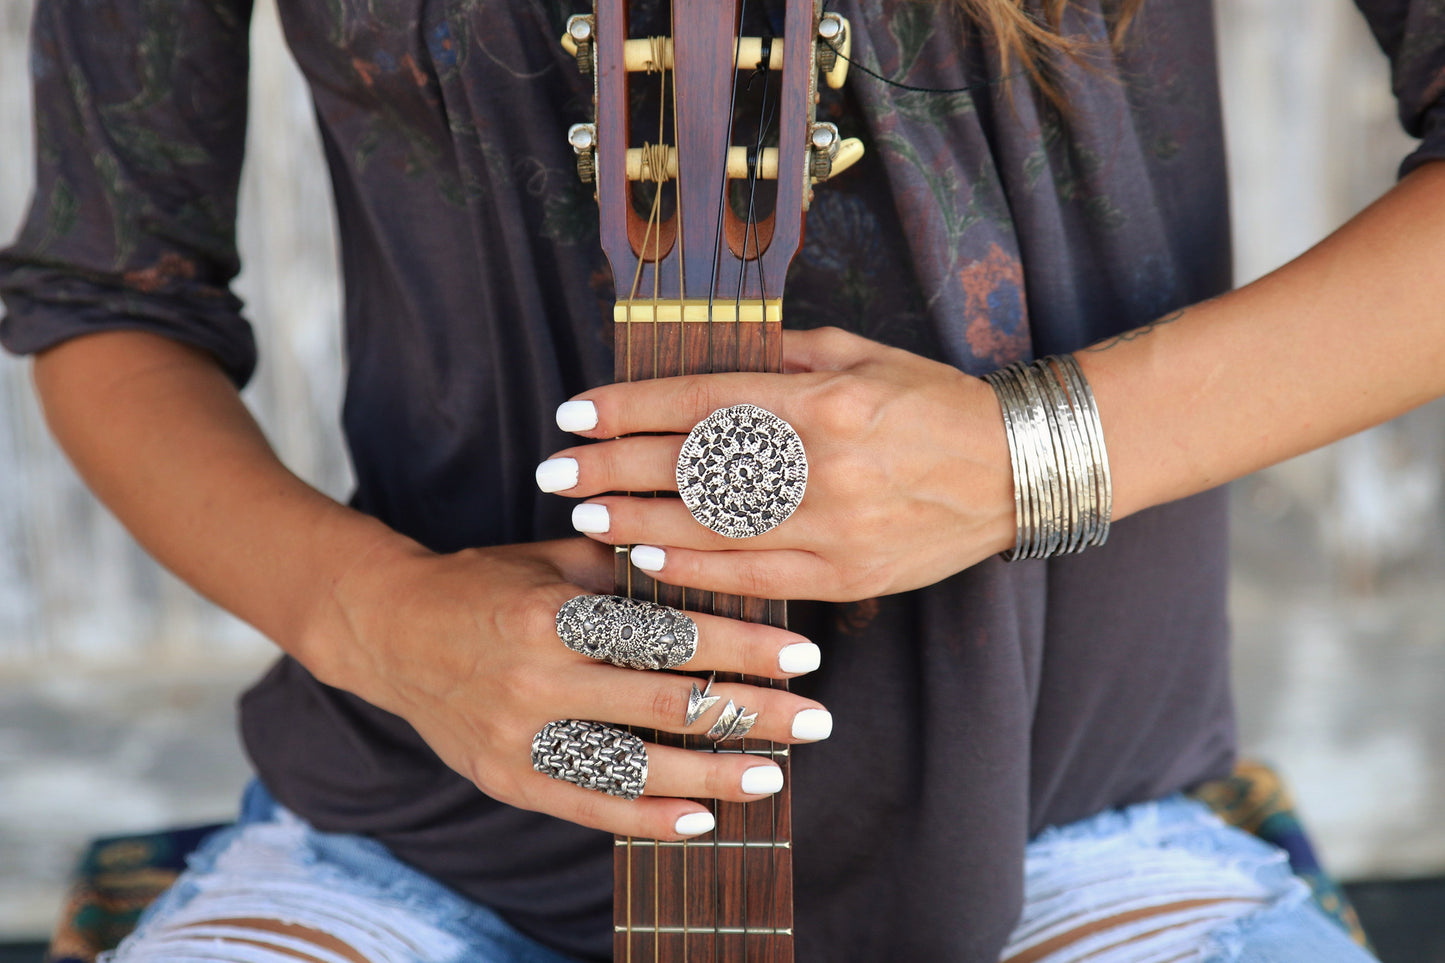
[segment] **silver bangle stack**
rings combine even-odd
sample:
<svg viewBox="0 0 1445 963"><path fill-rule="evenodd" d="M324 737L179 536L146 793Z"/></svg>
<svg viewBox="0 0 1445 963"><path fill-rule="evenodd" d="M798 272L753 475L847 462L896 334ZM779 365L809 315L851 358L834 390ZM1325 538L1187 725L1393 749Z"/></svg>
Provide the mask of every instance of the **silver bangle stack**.
<svg viewBox="0 0 1445 963"><path fill-rule="evenodd" d="M1054 355L1026 364L1019 361L983 376L993 389L1002 409L1013 472L1017 533L1014 548L1003 556L1008 560L1049 557L1077 552L1106 542L1112 511L1112 487L1102 428L1092 391L1073 355Z"/></svg>

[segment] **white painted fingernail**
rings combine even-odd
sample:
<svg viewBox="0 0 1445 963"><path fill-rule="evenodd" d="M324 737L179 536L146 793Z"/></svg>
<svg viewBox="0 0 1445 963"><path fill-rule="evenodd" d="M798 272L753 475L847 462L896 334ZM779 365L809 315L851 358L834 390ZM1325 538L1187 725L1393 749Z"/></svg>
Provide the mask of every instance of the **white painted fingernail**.
<svg viewBox="0 0 1445 963"><path fill-rule="evenodd" d="M783 775L781 769L775 766L757 766L744 771L741 781L741 789L744 793L754 795L769 795L777 792L783 787Z"/></svg>
<svg viewBox="0 0 1445 963"><path fill-rule="evenodd" d="M555 417L558 427L562 430L568 432L575 432L591 430L597 426L598 420L596 409L593 402L585 400L574 400L565 402L558 407Z"/></svg>
<svg viewBox="0 0 1445 963"><path fill-rule="evenodd" d="M682 816L675 822L675 833L684 836L697 836L711 831L715 828L716 822L714 816L709 812L693 812Z"/></svg>
<svg viewBox="0 0 1445 963"><path fill-rule="evenodd" d="M783 672L793 674L807 673L818 669L821 663L821 649L815 644L808 641L789 645L780 650L778 658L779 669Z"/></svg>
<svg viewBox="0 0 1445 963"><path fill-rule="evenodd" d="M635 566L643 571L656 572L661 570L665 562L666 555L663 549L651 546L637 545L630 549L630 559Z"/></svg>
<svg viewBox="0 0 1445 963"><path fill-rule="evenodd" d="M828 738L832 732L833 724L832 716L827 710L817 709L806 709L799 712L794 718L791 729L791 733L793 738L805 741L818 741Z"/></svg>
<svg viewBox="0 0 1445 963"><path fill-rule="evenodd" d="M605 505L592 503L584 503L574 506L572 513L572 523L575 530L582 533L599 534L608 532L610 527L610 519L608 510Z"/></svg>
<svg viewBox="0 0 1445 963"><path fill-rule="evenodd" d="M578 462L572 458L563 457L550 459L539 464L536 470L536 482L541 491L550 493L567 490L577 485L579 476Z"/></svg>

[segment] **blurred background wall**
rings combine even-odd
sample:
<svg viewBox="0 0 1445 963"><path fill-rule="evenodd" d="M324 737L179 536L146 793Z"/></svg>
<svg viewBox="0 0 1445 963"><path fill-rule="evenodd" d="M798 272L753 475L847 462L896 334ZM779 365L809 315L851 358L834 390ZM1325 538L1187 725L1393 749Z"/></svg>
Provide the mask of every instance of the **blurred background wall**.
<svg viewBox="0 0 1445 963"><path fill-rule="evenodd" d="M40 936L51 927L63 876L82 841L94 835L226 818L246 774L232 727L234 698L272 655L268 642L210 607L146 559L81 486L46 434L22 362L0 357L0 940ZM1234 608L1241 721L1246 751L1275 762L1291 780L1328 865L1345 878L1445 874L1445 539L1441 539L1445 407L1438 405L1236 484ZM1218 0L1239 280L1248 281L1301 252L1387 187L1410 145L1394 121L1386 64L1348 0ZM330 494L344 496L350 479L339 441L339 307L328 188L304 90L279 38L272 0L257 0L250 151L242 191L240 238L245 269L237 285L266 350L248 399L289 466ZM22 217L32 179L25 43L31 0L0 0L0 241L10 238Z"/></svg>

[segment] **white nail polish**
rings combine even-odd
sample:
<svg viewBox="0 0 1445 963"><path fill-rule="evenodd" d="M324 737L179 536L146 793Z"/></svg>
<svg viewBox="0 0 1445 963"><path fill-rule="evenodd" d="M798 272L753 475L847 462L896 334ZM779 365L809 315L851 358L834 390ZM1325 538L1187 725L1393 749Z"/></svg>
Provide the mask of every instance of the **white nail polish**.
<svg viewBox="0 0 1445 963"><path fill-rule="evenodd" d="M593 402L585 400L566 401L557 408L555 417L558 427L562 430L568 432L577 432L590 430L596 427L598 422L596 409Z"/></svg>
<svg viewBox="0 0 1445 963"><path fill-rule="evenodd" d="M643 571L656 572L661 570L665 562L666 555L663 549L651 546L641 545L631 547L630 556L632 564Z"/></svg>
<svg viewBox="0 0 1445 963"><path fill-rule="evenodd" d="M783 787L783 775L781 769L775 766L757 766L744 771L741 781L741 788L744 793L754 795L769 795L777 792Z"/></svg>
<svg viewBox="0 0 1445 963"><path fill-rule="evenodd" d="M575 506L572 512L572 523L575 530L582 533L599 534L608 532L610 527L610 519L607 507L601 504L583 503Z"/></svg>
<svg viewBox="0 0 1445 963"><path fill-rule="evenodd" d="M579 476L578 463L576 459L563 457L550 459L539 464L536 470L536 482L541 491L549 493L563 491L576 486Z"/></svg>
<svg viewBox="0 0 1445 963"><path fill-rule="evenodd" d="M779 651L778 662L780 670L785 673L796 674L811 672L819 668L821 661L821 650L816 644L809 642L790 644Z"/></svg>
<svg viewBox="0 0 1445 963"><path fill-rule="evenodd" d="M806 709L799 712L795 717L792 724L791 731L793 738L805 741L819 741L827 738L831 735L833 724L831 713L826 710L818 709Z"/></svg>
<svg viewBox="0 0 1445 963"><path fill-rule="evenodd" d="M683 815L675 823L675 833L684 836L696 836L712 831L715 827L715 819L710 812L695 812Z"/></svg>

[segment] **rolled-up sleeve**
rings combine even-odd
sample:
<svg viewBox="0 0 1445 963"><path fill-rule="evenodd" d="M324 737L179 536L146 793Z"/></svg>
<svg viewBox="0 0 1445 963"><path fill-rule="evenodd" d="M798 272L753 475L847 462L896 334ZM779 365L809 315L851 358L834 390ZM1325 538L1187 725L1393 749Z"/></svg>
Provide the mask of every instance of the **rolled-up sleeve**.
<svg viewBox="0 0 1445 963"><path fill-rule="evenodd" d="M229 285L239 269L235 240L236 199L245 140L250 0L137 0L90 3L40 0L35 13L31 57L36 123L36 186L28 216L12 246L0 252L0 294L7 310L0 322L0 344L14 353L33 353L80 335L112 329L143 330L172 338L209 352L239 386L248 380L257 362L253 334Z"/></svg>
<svg viewBox="0 0 1445 963"><path fill-rule="evenodd" d="M1357 5L1368 20L1375 37L1391 62L1393 91L1397 99L1400 120L1407 133L1422 140L1420 146L1405 158L1400 169L1400 177L1428 161L1445 159L1445 0L1356 0Z"/></svg>

